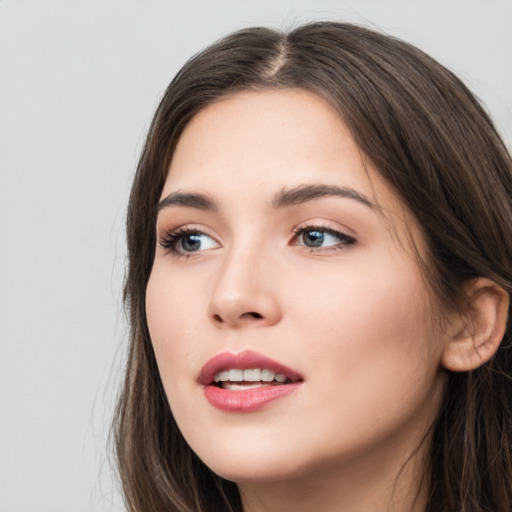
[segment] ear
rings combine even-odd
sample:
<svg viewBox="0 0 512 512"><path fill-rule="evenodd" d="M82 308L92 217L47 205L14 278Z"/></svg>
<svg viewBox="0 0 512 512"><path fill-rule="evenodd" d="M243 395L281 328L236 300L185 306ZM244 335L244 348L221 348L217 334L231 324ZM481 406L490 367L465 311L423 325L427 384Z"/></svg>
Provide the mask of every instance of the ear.
<svg viewBox="0 0 512 512"><path fill-rule="evenodd" d="M491 359L498 349L505 332L507 321L509 302L509 294L492 280L485 278L478 278L471 281L465 290L471 303L468 313L458 320L458 325L453 326L454 334L448 340L443 353L441 361L442 366L451 371L459 372L472 370L477 368Z"/></svg>

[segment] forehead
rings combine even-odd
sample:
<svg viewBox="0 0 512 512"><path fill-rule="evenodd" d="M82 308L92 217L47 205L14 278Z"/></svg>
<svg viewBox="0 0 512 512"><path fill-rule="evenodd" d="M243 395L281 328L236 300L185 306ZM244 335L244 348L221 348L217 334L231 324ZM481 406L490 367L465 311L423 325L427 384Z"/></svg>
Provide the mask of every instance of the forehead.
<svg viewBox="0 0 512 512"><path fill-rule="evenodd" d="M274 176L280 175L284 178L291 179L293 175L307 170L316 171L318 176L332 167L328 162L334 159L348 167L359 167L361 163L358 150L343 122L328 103L312 93L297 89L279 89L259 92L244 92L229 96L201 110L186 127L179 141L172 160L170 178L174 181L186 179L186 174L215 170L236 177L249 170L254 172L253 178L266 175L271 171Z"/></svg>
<svg viewBox="0 0 512 512"><path fill-rule="evenodd" d="M370 199L391 216L409 220L410 215L397 195L375 170L359 149L342 119L336 111L326 100L311 92L299 89L271 89L262 91L241 92L225 97L201 110L186 127L179 140L173 156L162 196L181 190L213 194L220 203L238 200L248 206L255 201L272 197L277 191L313 183L342 186L352 188Z"/></svg>

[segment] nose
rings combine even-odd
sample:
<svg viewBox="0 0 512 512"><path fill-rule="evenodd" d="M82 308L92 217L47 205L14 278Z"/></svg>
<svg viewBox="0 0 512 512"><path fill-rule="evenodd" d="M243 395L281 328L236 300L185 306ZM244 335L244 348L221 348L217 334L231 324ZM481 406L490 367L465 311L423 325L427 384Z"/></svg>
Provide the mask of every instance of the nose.
<svg viewBox="0 0 512 512"><path fill-rule="evenodd" d="M246 251L238 251L226 256L222 264L211 294L209 305L209 314L215 325L219 328L264 327L276 324L282 318L282 313L278 299L276 285L272 269L272 262L265 260L261 253L257 254Z"/></svg>

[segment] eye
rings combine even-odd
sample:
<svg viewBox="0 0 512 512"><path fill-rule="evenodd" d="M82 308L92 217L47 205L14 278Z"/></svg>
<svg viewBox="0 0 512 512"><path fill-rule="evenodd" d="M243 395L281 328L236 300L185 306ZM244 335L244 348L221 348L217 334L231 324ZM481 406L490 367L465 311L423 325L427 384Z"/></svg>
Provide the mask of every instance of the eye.
<svg viewBox="0 0 512 512"><path fill-rule="evenodd" d="M341 232L329 228L312 226L308 226L304 227L300 227L295 230L294 245L303 246L312 249L340 249L347 246L355 244L356 240L352 237Z"/></svg>
<svg viewBox="0 0 512 512"><path fill-rule="evenodd" d="M210 249L219 247L219 245L214 239L203 232L186 228L179 228L165 234L160 241L160 245L171 252L180 255L185 255Z"/></svg>

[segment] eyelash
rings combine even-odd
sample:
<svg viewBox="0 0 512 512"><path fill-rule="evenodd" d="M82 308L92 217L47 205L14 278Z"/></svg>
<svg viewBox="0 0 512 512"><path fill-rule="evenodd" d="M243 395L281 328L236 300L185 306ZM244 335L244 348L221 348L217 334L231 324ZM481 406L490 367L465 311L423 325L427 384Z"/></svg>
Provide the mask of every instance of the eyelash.
<svg viewBox="0 0 512 512"><path fill-rule="evenodd" d="M294 245L304 247L310 252L325 252L342 250L351 245L355 245L356 241L353 237L339 231L320 225L302 225L296 227L293 231L294 235L292 240L295 241L299 240L300 236L306 233L317 232L337 238L339 242L330 246L324 247L311 247L304 244L300 244L294 243ZM187 236L196 235L202 235L213 238L203 231L193 228L181 227L165 233L159 240L160 246L171 254L176 257L192 257L196 251L187 252L183 252L177 249L177 244Z"/></svg>
<svg viewBox="0 0 512 512"><path fill-rule="evenodd" d="M194 255L194 251L188 253L179 251L176 247L179 242L187 236L196 235L204 235L213 238L203 231L194 228L180 227L168 232L164 233L159 242L161 247L166 250L171 254L176 257L189 257Z"/></svg>
<svg viewBox="0 0 512 512"><path fill-rule="evenodd" d="M315 231L332 236L338 239L339 242L331 246L315 248L304 245L300 245L312 252L318 252L339 251L356 244L356 239L344 233L322 225L299 225L293 230L294 234L293 240L298 240L300 236L306 233Z"/></svg>

